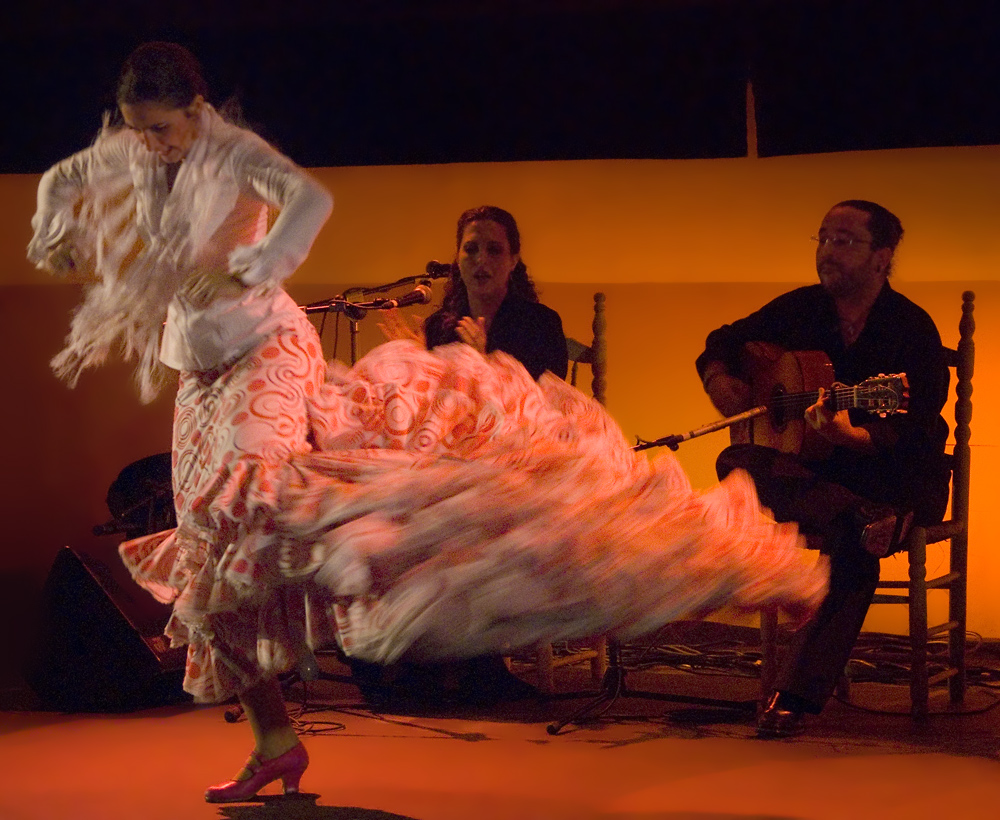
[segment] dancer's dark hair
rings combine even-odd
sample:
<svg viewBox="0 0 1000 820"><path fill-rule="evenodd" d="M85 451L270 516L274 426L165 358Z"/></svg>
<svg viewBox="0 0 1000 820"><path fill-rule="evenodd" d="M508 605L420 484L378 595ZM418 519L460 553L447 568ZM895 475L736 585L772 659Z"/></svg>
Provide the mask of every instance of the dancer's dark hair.
<svg viewBox="0 0 1000 820"><path fill-rule="evenodd" d="M125 61L119 79L116 96L119 105L134 105L150 102L177 109L186 108L200 95L207 100L208 86L203 77L199 61L189 50L178 44L166 42L147 42L136 48Z"/></svg>

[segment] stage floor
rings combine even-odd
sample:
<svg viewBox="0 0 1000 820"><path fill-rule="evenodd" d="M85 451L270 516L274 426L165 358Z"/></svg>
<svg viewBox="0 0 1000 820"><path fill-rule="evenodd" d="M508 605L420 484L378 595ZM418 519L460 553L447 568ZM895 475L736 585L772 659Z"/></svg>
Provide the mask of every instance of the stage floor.
<svg viewBox="0 0 1000 820"><path fill-rule="evenodd" d="M524 702L501 707L402 714L373 714L350 683L312 683L310 701L323 709L302 715L302 733L312 760L297 798L279 797L274 784L253 803L222 806L203 803L204 787L234 775L251 747L249 726L224 720L225 707L166 707L122 715L61 714L20 710L0 712L0 816L6 820L98 819L189 820L228 818L240 820L512 819L669 818L673 820L823 820L958 817L968 820L997 818L1000 804L1000 715L992 689L972 688L963 715L938 715L918 726L907 716L878 715L833 701L802 738L779 741L756 740L751 715L721 713L671 702L633 698L619 699L599 721L550 736L547 723L572 711L581 701ZM756 681L659 671L629 674L629 682L635 689L741 699L754 696ZM905 691L899 686L866 684L854 687L854 697L877 711L905 709ZM582 670L559 669L559 688L572 691L591 684ZM944 695L937 693L934 707L946 709Z"/></svg>

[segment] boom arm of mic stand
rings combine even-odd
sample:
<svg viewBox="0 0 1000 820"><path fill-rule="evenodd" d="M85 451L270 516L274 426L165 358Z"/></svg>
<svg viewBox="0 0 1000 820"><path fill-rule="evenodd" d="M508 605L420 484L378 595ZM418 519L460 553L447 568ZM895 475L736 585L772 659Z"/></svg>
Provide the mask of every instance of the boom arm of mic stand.
<svg viewBox="0 0 1000 820"><path fill-rule="evenodd" d="M357 286L349 289L342 295L355 294L375 294L387 292L403 285L414 284L432 279L431 275L425 273L423 274L403 277L391 283L381 285L369 286Z"/></svg>
<svg viewBox="0 0 1000 820"><path fill-rule="evenodd" d="M362 295L386 292L403 284L414 283L426 283L426 287L418 285L417 291L425 296L420 303L428 303L431 298L431 285L430 276L426 275L404 277L390 284L372 288L354 287L330 299L298 307L306 314L335 312L344 314L349 320L349 327L352 365L358 361L358 348L359 323L370 310L386 310L400 306L400 300L379 298L364 302L348 300L349 295Z"/></svg>
<svg viewBox="0 0 1000 820"><path fill-rule="evenodd" d="M345 312L344 309L348 303L342 296L337 296L330 299L299 306L306 314L325 312Z"/></svg>
<svg viewBox="0 0 1000 820"><path fill-rule="evenodd" d="M365 317L369 306L365 303L350 302L340 295L331 299L305 305L299 306L305 314L335 312L345 314L354 324Z"/></svg>
<svg viewBox="0 0 1000 820"><path fill-rule="evenodd" d="M676 452L680 443L713 432L729 427L737 423L765 414L769 409L765 406L759 406L748 411L716 421L683 434L675 434L663 437L654 441L647 441L637 437L637 442L632 449L638 451L661 446L666 446Z"/></svg>
<svg viewBox="0 0 1000 820"><path fill-rule="evenodd" d="M398 307L398 300L381 298L377 298L367 301L348 301L342 294L330 299L299 306L306 314L321 312L336 312L345 313L350 319L357 321L364 317L369 310L386 310ZM426 296L430 298L430 292L428 288ZM413 280L419 282L420 278Z"/></svg>

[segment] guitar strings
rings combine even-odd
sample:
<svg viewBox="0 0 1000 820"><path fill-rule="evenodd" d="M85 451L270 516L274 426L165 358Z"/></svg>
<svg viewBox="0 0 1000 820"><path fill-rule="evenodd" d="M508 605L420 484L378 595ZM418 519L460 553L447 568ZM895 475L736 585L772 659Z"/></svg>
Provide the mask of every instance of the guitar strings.
<svg viewBox="0 0 1000 820"><path fill-rule="evenodd" d="M899 408L899 402L895 392L889 388L874 391L866 389L867 396L857 397L857 387L847 386L829 390L828 395L833 401L834 406L840 406L867 408L871 406L876 406L887 411ZM803 411L817 402L819 395L819 390L796 393L779 394L766 403L767 408L774 410L790 410L797 409Z"/></svg>

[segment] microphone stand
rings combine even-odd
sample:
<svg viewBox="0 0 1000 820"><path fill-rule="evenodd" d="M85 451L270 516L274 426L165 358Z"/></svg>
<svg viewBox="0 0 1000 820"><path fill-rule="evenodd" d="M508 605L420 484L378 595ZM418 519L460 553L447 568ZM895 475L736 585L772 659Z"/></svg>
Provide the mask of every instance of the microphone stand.
<svg viewBox="0 0 1000 820"><path fill-rule="evenodd" d="M349 319L349 326L351 361L352 365L357 362L357 340L359 332L359 323L367 313L367 309L360 303L349 301L347 295L363 290L359 288L353 288L329 299L299 307L308 315L315 313L342 313Z"/></svg>
<svg viewBox="0 0 1000 820"><path fill-rule="evenodd" d="M716 421L683 434L675 434L666 436L653 441L643 440L637 436L637 442L632 449L638 451L660 446L666 446L673 451L677 451L680 443L709 433L714 432L767 413L769 409L765 406L760 406L738 414Z"/></svg>
<svg viewBox="0 0 1000 820"><path fill-rule="evenodd" d="M386 310L397 306L394 300L381 298L368 301L353 301L350 297L357 296L384 293L406 284L414 284L433 278L426 274L417 276L407 276L388 284L370 287L353 287L329 299L305 305L299 307L308 315L314 313L342 313L349 319L351 363L356 364L358 357L358 337L360 329L359 323L370 310Z"/></svg>
<svg viewBox="0 0 1000 820"><path fill-rule="evenodd" d="M619 698L627 697L674 702L709 707L734 713L755 712L758 707L758 700L729 700L636 690L629 687L626 677L627 670L622 661L622 644L618 639L609 638L607 642L608 666L598 691L589 702L565 718L551 723L546 728L548 735L557 735L568 725L581 723L605 713ZM637 444L631 449L638 451L665 445L675 452L680 443L733 425L767 413L768 407L760 406L736 415L706 425L686 433L666 436L653 441L647 441L637 437Z"/></svg>

